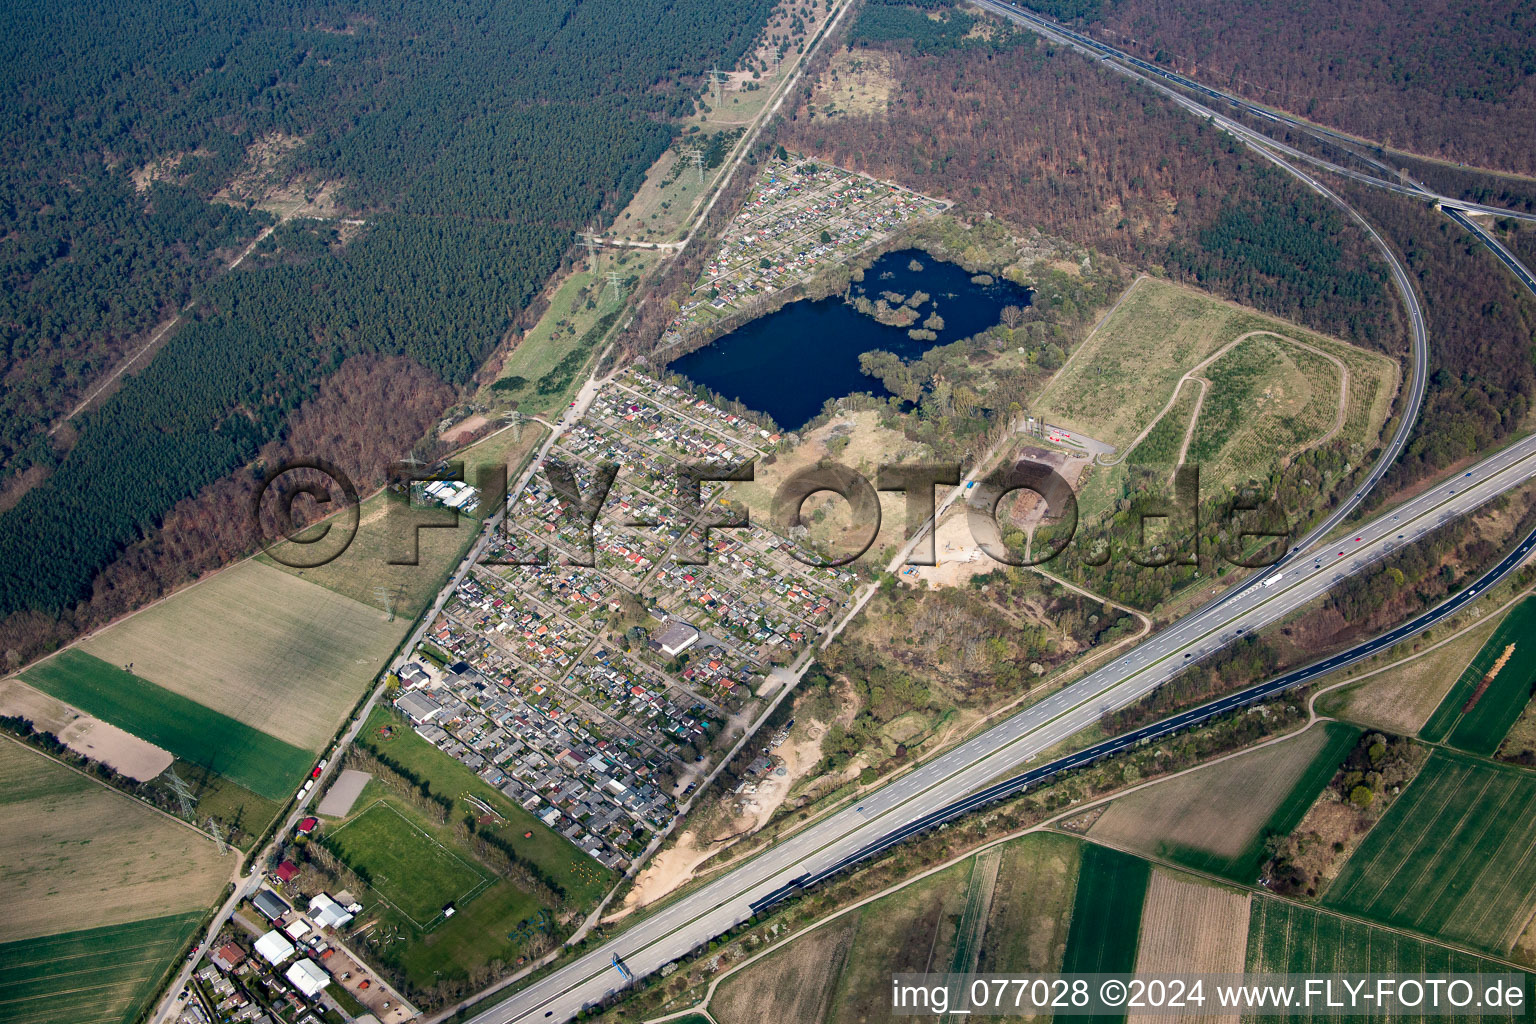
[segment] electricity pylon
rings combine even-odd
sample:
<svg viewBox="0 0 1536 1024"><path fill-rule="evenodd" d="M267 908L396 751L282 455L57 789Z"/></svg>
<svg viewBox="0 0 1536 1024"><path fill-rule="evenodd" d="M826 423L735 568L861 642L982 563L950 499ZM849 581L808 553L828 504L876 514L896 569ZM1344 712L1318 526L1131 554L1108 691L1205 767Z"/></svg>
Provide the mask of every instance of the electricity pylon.
<svg viewBox="0 0 1536 1024"><path fill-rule="evenodd" d="M188 820L194 820L193 811L195 801L186 783L176 772L173 766L166 769L167 782L179 804L182 817Z"/></svg>

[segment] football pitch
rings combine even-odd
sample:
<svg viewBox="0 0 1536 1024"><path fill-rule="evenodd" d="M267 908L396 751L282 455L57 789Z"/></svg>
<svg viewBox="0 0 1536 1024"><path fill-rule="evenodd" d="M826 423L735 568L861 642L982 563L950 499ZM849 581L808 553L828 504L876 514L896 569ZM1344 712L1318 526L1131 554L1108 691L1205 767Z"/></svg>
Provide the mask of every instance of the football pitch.
<svg viewBox="0 0 1536 1024"><path fill-rule="evenodd" d="M382 798L355 817L327 835L325 842L357 873L419 929L427 930L449 904L468 899L491 882L484 873L421 829Z"/></svg>
<svg viewBox="0 0 1536 1024"><path fill-rule="evenodd" d="M1520 935L1536 900L1536 774L1437 750L1415 780L1370 832L1326 894L1325 903L1344 911L1495 952L1506 953Z"/></svg>

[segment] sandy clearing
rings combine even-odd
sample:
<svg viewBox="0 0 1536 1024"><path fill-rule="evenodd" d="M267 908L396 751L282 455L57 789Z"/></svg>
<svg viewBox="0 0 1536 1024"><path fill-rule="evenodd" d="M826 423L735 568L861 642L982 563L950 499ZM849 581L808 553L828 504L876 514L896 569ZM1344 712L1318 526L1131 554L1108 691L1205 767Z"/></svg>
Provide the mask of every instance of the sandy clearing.
<svg viewBox="0 0 1536 1024"><path fill-rule="evenodd" d="M341 818L348 814L371 777L369 773L352 769L347 769L342 771L317 807L317 813L323 816Z"/></svg>
<svg viewBox="0 0 1536 1024"><path fill-rule="evenodd" d="M124 775L139 781L148 781L163 772L175 759L169 752L115 726L83 714L74 708L15 679L0 681L0 715L23 717L31 721L36 729L52 733L71 750L107 765Z"/></svg>
<svg viewBox="0 0 1536 1024"><path fill-rule="evenodd" d="M220 857L213 843L131 799L10 741L0 742L0 776L8 783L0 809L6 827L0 830L0 905L5 906L6 937L11 940L133 921L196 909L209 905L228 880L235 862Z"/></svg>
<svg viewBox="0 0 1536 1024"><path fill-rule="evenodd" d="M741 812L710 831L710 838L701 837L697 829L682 831L673 846L657 854L643 869L617 912L605 920L614 920L664 897L692 879L697 868L737 841L748 837L766 824L804 774L820 762L821 740L826 730L825 723L809 720L795 728L792 737L772 752L784 760L785 775L772 772L760 782L757 792L739 797Z"/></svg>
<svg viewBox="0 0 1536 1024"><path fill-rule="evenodd" d="M453 443L467 437L488 424L489 420L485 415L476 414L468 417L451 427L440 436L442 441Z"/></svg>
<svg viewBox="0 0 1536 1024"><path fill-rule="evenodd" d="M381 611L251 559L218 574L108 628L79 644L81 649L113 665L132 664L137 675L297 746L315 751L329 739L410 623L401 620L391 623Z"/></svg>
<svg viewBox="0 0 1536 1024"><path fill-rule="evenodd" d="M1158 868L1154 869L1144 905L1136 967L1137 974L1200 973L1241 973L1244 968L1250 905L1249 893L1211 885ZM1176 1019L1190 1021L1217 1020L1216 1015L1188 1014L1175 1017L1131 1014L1126 1024L1155 1024Z"/></svg>

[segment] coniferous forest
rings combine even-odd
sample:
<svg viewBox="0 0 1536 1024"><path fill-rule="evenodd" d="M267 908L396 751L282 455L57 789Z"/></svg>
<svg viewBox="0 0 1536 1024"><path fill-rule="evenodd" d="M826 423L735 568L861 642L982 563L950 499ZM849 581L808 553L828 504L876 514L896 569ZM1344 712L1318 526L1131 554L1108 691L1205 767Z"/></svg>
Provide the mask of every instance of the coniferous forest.
<svg viewBox="0 0 1536 1024"><path fill-rule="evenodd" d="M350 356L392 359L380 366L423 368L450 385L464 384L569 251L573 232L621 207L671 139L671 119L690 112L703 68L736 61L765 22L770 0L595 0L540 3L233 2L108 4L101 0L23 1L8 8L9 31L0 38L0 136L8 156L0 183L0 273L4 280L0 484L32 483L0 517L0 616L31 608L56 615L89 595L95 575L130 543L153 532L167 510L238 468L287 430L288 418ZM367 222L355 232L289 247L283 260L248 259L232 272L219 272L274 217L215 197L246 164L256 142L292 139L283 170L301 181L332 184L346 216ZM50 440L48 431L94 381L190 300L191 308L157 351L109 397Z"/></svg>

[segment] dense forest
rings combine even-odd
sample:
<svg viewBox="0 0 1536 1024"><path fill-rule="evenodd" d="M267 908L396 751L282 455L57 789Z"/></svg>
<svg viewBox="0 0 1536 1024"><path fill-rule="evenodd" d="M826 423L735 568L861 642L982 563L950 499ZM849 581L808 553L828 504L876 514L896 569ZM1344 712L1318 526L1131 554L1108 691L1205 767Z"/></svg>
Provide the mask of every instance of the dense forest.
<svg viewBox="0 0 1536 1024"><path fill-rule="evenodd" d="M93 0L31 4L10 11L12 30L0 44L0 130L10 162L0 208L13 230L3 240L8 302L6 376L36 381L24 397L29 419L3 452L58 463L0 519L0 615L30 608L56 615L90 594L92 580L122 549L152 533L169 508L226 477L291 428L291 416L349 357L402 357L453 386L465 383L569 251L573 232L622 206L672 135L669 119L690 112L701 68L737 60L764 24L772 0L718 6L699 0L557 0L537 5L295 2L248 5L219 0L192 8L162 0L122 8ZM367 225L344 242L285 231L286 246L207 283L211 265L271 218L208 200L244 166L254 143L274 136L295 139L282 170L298 182L340 182L339 203ZM195 307L149 363L98 408L76 419L78 438L65 456L39 449L37 431L64 407L72 379L86 380L131 346L124 343L192 296ZM97 321L49 312L60 288L95 304ZM124 238L141 240L142 258L112 250ZM140 191L148 167L167 180ZM91 197L60 205L61 188Z"/></svg>
<svg viewBox="0 0 1536 1024"><path fill-rule="evenodd" d="M1416 275L1428 323L1431 374L1423 412L1406 451L1386 481L1388 485L1404 486L1464 458L1487 452L1526 423L1536 391L1536 300L1470 233L1428 206L1368 188L1341 186L1347 199L1371 220L1398 251L1410 272Z"/></svg>
<svg viewBox="0 0 1536 1024"><path fill-rule="evenodd" d="M1101 40L1243 96L1379 142L1429 156L1522 173L1536 173L1536 7L1522 0L1222 0L1216 3L1185 0L1028 0L1026 5L1048 16L1072 20Z"/></svg>

